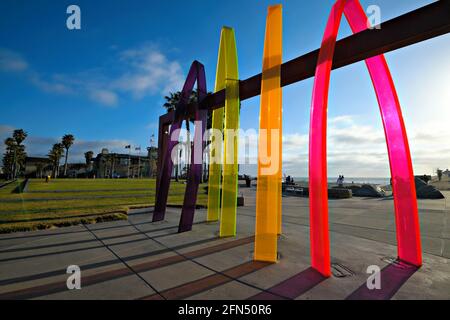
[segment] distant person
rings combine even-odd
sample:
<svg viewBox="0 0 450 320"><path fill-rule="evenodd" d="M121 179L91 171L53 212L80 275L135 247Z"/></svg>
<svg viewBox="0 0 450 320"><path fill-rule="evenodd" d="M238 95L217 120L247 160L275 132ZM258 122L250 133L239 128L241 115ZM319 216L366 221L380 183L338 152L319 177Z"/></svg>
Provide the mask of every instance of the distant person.
<svg viewBox="0 0 450 320"><path fill-rule="evenodd" d="M339 187L343 187L344 180L344 176L342 176L340 175L337 181L337 183Z"/></svg>
<svg viewBox="0 0 450 320"><path fill-rule="evenodd" d="M439 182L442 181L443 173L443 171L439 169L437 170L437 174Z"/></svg>
<svg viewBox="0 0 450 320"><path fill-rule="evenodd" d="M390 183L392 195L393 197L394 195L393 180L391 176L390 181Z"/></svg>

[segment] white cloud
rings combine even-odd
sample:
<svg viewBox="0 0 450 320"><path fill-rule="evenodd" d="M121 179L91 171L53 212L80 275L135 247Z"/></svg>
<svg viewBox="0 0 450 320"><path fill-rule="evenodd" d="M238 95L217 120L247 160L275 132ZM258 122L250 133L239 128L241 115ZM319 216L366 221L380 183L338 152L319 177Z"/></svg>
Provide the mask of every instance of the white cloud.
<svg viewBox="0 0 450 320"><path fill-rule="evenodd" d="M56 94L75 94L82 95L89 99L102 105L110 107L118 105L121 94L128 94L137 99L141 99L147 96L156 95L165 95L169 92L181 90L184 80L183 72L179 62L170 59L160 50L153 46L147 46L128 50L117 53L116 59L112 59L109 65L104 66L71 74L65 74L57 73L48 75L37 71L30 67L24 58L18 53L5 49L0 49L0 71L5 71L23 72L32 84L43 91Z"/></svg>
<svg viewBox="0 0 450 320"><path fill-rule="evenodd" d="M383 130L375 126L357 125L356 116L346 116L344 117L332 118L329 122L327 147L328 159L328 173L330 177L342 174L349 177L390 177L388 153ZM409 140L415 175L433 174L436 168L445 168L450 167L450 146L448 142L450 138L450 131L437 129L431 130L418 126L413 130L409 130ZM285 135L283 141L283 171L294 176L304 177L308 175L308 159L309 137L308 133L304 134L297 133Z"/></svg>
<svg viewBox="0 0 450 320"><path fill-rule="evenodd" d="M0 49L0 71L9 72L20 72L24 71L28 68L28 64L24 58L20 55L17 53L7 49L1 48Z"/></svg>
<svg viewBox="0 0 450 320"><path fill-rule="evenodd" d="M55 79L49 80L43 80L41 76L38 74L34 72L32 72L29 77L30 81L37 87L42 90L49 93L64 94L70 94L74 92L72 88L66 84L60 82Z"/></svg>
<svg viewBox="0 0 450 320"><path fill-rule="evenodd" d="M7 125L1 125L0 123L0 136L2 139L7 136L11 135L14 129L14 127Z"/></svg>
<svg viewBox="0 0 450 320"><path fill-rule="evenodd" d="M328 120L329 125L344 125L353 124L353 117L349 115L345 115L341 116L338 116Z"/></svg>
<svg viewBox="0 0 450 320"><path fill-rule="evenodd" d="M100 90L92 90L90 96L92 100L100 103L106 106L116 106L118 103L118 97L116 93L112 91L98 89Z"/></svg>
<svg viewBox="0 0 450 320"><path fill-rule="evenodd" d="M158 131L159 129L159 123L157 122L152 122L148 124L145 127L145 128L150 130L154 130ZM156 133L157 135L157 132Z"/></svg>
<svg viewBox="0 0 450 320"><path fill-rule="evenodd" d="M171 91L181 90L184 79L181 65L176 61L170 61L161 51L151 46L149 47L143 47L138 49L128 50L121 53L121 61L128 65L131 70L121 76L115 81L114 86L120 90L132 93L135 98L141 98L147 95L161 94L165 94Z"/></svg>

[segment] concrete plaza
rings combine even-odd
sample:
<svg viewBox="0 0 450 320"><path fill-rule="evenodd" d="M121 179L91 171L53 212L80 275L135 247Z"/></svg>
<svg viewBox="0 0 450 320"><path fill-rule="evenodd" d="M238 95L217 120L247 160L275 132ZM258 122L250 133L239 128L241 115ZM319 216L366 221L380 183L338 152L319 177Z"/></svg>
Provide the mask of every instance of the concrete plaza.
<svg viewBox="0 0 450 320"><path fill-rule="evenodd" d="M193 232L178 234L177 229L181 209L169 208L164 223L151 223L151 209L134 210L127 221L122 221L34 232L0 235L0 299L242 299L450 299L450 227L448 223L450 212L445 200L419 200L424 264L419 270L396 260L396 234L392 199L372 199L358 198L330 201L330 228L333 277L325 279L309 267L309 214L307 198L283 197L283 234L279 241L279 263L271 264L252 261L256 188L239 190L245 197L245 206L238 209L238 237L218 239L218 223L206 223L206 210L197 210ZM381 268L382 290L368 291L366 284L368 277L367 268L374 264ZM78 265L81 269L81 290L68 290L66 284L69 275L65 272L69 265Z"/></svg>

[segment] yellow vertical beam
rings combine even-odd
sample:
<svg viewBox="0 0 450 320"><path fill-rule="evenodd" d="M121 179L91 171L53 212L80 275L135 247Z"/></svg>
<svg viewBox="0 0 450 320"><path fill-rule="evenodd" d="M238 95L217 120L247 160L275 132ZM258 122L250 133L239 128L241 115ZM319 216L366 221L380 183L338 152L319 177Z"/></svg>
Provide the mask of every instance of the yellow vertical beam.
<svg viewBox="0 0 450 320"><path fill-rule="evenodd" d="M218 221L220 213L220 195L222 171L221 158L222 160L222 135L218 136L212 136L210 155L210 161L214 161L209 164L208 198L207 222L211 222ZM212 129L223 130L223 114L224 116L223 108L213 110ZM220 141L216 140L220 139Z"/></svg>
<svg viewBox="0 0 450 320"><path fill-rule="evenodd" d="M222 160L223 138L222 134L224 122L224 112L223 108L213 110L212 121L212 129L214 130L210 147L210 161L209 168L208 191L208 204L207 221L210 222L218 221L220 214L220 196L222 173ZM223 29L222 31L220 41L216 72L215 93L225 88L225 55L223 33Z"/></svg>
<svg viewBox="0 0 450 320"><path fill-rule="evenodd" d="M222 32L224 39L225 61L225 85L226 89L225 110L224 143L224 162L223 167L222 202L220 233L220 237L236 236L236 230L237 203L238 183L238 133L240 122L239 79L237 53L234 30L229 28L224 28Z"/></svg>
<svg viewBox="0 0 450 320"><path fill-rule="evenodd" d="M256 217L255 250L254 259L260 261L277 262L277 238L281 231L281 190L282 168L282 100L281 77L282 51L282 5L269 6L267 19L264 51L261 96L260 124L259 143Z"/></svg>
<svg viewBox="0 0 450 320"><path fill-rule="evenodd" d="M226 89L226 94L225 107L218 109L213 112L213 128L216 132L213 136L213 147L211 150L211 159L216 159L216 164L210 163L210 170L209 188L208 199L208 221L217 221L220 214L220 236L234 236L236 233L236 218L238 175L238 137L240 105L239 96L239 82L237 52L234 31L230 28L224 27L221 32L221 36L216 76L216 81L215 92ZM222 157L222 145L220 140L221 136L217 134L218 130L222 131L224 128L224 153ZM223 176L221 162L223 159ZM222 198L220 198L220 191L222 188Z"/></svg>

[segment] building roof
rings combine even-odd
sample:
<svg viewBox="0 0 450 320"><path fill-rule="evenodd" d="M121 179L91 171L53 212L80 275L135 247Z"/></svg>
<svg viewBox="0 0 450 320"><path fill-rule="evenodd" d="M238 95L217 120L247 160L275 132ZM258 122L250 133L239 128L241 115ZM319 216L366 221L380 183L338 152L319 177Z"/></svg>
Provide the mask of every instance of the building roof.
<svg viewBox="0 0 450 320"><path fill-rule="evenodd" d="M127 159L129 158L134 159L143 158L147 158L149 157L145 154L140 156L136 155L123 154L113 153L103 154L101 153L97 155L97 158L101 158L103 156L113 156L116 158L123 158Z"/></svg>
<svg viewBox="0 0 450 320"><path fill-rule="evenodd" d="M25 160L25 162L40 162L49 163L51 162L50 159L49 159L45 157L26 157Z"/></svg>

